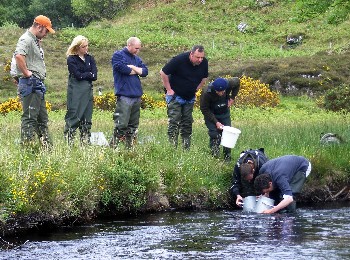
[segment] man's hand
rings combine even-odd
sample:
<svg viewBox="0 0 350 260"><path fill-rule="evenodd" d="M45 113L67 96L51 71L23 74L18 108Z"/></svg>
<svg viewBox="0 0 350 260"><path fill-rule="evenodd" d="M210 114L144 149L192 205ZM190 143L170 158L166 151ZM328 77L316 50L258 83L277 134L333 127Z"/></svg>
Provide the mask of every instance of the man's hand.
<svg viewBox="0 0 350 260"><path fill-rule="evenodd" d="M216 128L220 130L222 130L224 126L224 125L219 122L216 123Z"/></svg>
<svg viewBox="0 0 350 260"><path fill-rule="evenodd" d="M228 107L231 107L233 105L234 101L231 97L228 101Z"/></svg>
<svg viewBox="0 0 350 260"><path fill-rule="evenodd" d="M243 203L243 198L239 195L237 195L236 204L237 206L242 207Z"/></svg>

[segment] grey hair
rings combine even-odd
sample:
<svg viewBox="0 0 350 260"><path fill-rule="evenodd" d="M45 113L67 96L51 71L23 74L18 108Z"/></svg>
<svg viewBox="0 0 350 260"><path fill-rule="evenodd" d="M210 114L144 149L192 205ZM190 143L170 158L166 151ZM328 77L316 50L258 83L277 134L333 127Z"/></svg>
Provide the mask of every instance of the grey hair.
<svg viewBox="0 0 350 260"><path fill-rule="evenodd" d="M198 52L204 52L204 47L201 45L194 45L191 50L191 53L193 53L198 50Z"/></svg>

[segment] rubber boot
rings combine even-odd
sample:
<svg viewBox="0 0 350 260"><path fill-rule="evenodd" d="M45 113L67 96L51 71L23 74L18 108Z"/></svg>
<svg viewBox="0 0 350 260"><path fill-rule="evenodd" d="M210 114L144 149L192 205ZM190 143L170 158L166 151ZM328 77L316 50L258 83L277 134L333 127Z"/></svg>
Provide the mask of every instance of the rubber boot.
<svg viewBox="0 0 350 260"><path fill-rule="evenodd" d="M49 133L43 133L39 138L42 148L46 150L51 150L52 146L52 142L48 134Z"/></svg>
<svg viewBox="0 0 350 260"><path fill-rule="evenodd" d="M190 150L191 142L191 137L183 137L183 141L182 146L183 144L183 150Z"/></svg>
<svg viewBox="0 0 350 260"><path fill-rule="evenodd" d="M211 138L210 141L210 145L212 156L216 158L219 158L220 154L220 139L216 138Z"/></svg>
<svg viewBox="0 0 350 260"><path fill-rule="evenodd" d="M85 145L89 145L91 144L90 140L91 134L90 129L86 128L88 127L82 126L80 130L80 143L82 146Z"/></svg>
<svg viewBox="0 0 350 260"><path fill-rule="evenodd" d="M65 133L65 140L68 145L71 146L74 144L75 132L76 131L71 128L69 128Z"/></svg>
<svg viewBox="0 0 350 260"><path fill-rule="evenodd" d="M226 147L223 148L224 160L226 162L230 162L231 160L231 149Z"/></svg>
<svg viewBox="0 0 350 260"><path fill-rule="evenodd" d="M178 135L170 136L169 134L168 139L170 144L175 148L177 148L178 144Z"/></svg>

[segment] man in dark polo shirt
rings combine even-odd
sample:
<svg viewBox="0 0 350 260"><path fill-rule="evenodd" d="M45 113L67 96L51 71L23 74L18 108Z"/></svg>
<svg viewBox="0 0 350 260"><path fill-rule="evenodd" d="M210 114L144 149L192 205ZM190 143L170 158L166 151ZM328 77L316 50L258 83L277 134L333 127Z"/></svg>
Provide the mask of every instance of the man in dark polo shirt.
<svg viewBox="0 0 350 260"><path fill-rule="evenodd" d="M161 69L160 73L163 84L166 90L166 97L168 121L168 134L169 142L177 148L178 142L178 135L181 134L183 148L187 150L190 148L191 142L192 128L193 118L192 114L195 101L195 95L198 90L202 88L208 76L208 60L205 58L204 47L200 45L194 45L191 51L180 54L174 57Z"/></svg>
<svg viewBox="0 0 350 260"><path fill-rule="evenodd" d="M21 144L30 144L34 142L36 133L44 147L51 145L49 138L48 127L48 117L44 95L46 91L46 88L44 82L46 75L46 69L44 61L44 53L40 45L40 40L44 38L49 32L54 33L50 19L44 15L40 15L35 18L31 27L19 38L14 55L15 57L17 68L21 75L18 84L18 92L22 102L23 113L21 119Z"/></svg>

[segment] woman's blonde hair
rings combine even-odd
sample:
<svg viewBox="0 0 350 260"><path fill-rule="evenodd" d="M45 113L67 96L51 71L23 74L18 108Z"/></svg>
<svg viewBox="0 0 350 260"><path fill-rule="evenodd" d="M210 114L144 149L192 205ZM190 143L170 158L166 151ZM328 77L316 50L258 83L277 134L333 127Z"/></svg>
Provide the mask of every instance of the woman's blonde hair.
<svg viewBox="0 0 350 260"><path fill-rule="evenodd" d="M79 47L84 43L88 43L88 39L85 37L81 35L79 35L75 37L69 47L66 53L67 56L74 55L76 55Z"/></svg>

